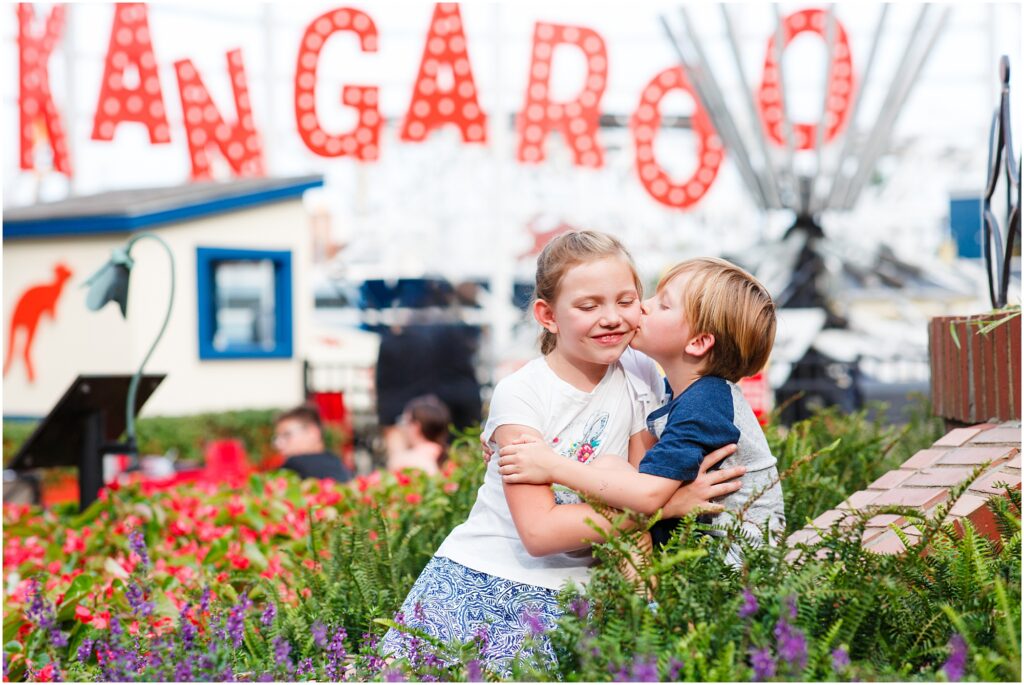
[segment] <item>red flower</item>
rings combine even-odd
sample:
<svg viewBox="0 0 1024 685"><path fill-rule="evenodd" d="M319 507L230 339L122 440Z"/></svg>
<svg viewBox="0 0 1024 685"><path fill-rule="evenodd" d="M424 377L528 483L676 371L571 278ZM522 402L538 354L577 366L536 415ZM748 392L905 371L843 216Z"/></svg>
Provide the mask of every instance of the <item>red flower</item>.
<svg viewBox="0 0 1024 685"><path fill-rule="evenodd" d="M35 680L38 682L52 682L54 673L54 664L51 662L37 672Z"/></svg>
<svg viewBox="0 0 1024 685"><path fill-rule="evenodd" d="M406 495L405 499L408 503L413 504L417 504L421 502L422 498L419 493L414 492Z"/></svg>
<svg viewBox="0 0 1024 685"><path fill-rule="evenodd" d="M376 542L377 540L377 531L373 530L372 530L368 533L367 533L366 537L370 538L370 542Z"/></svg>
<svg viewBox="0 0 1024 685"><path fill-rule="evenodd" d="M244 570L248 568L250 564L250 560L243 555L231 555L229 559L231 564L237 569Z"/></svg>
<svg viewBox="0 0 1024 685"><path fill-rule="evenodd" d="M91 624L98 629L106 629L109 625L111 616L109 611L102 611L93 616Z"/></svg>
<svg viewBox="0 0 1024 685"><path fill-rule="evenodd" d="M399 485L403 486L411 484L411 478L404 473L399 471L394 473L397 481Z"/></svg>
<svg viewBox="0 0 1024 685"><path fill-rule="evenodd" d="M77 605L75 611L75 618L79 621L85 624L89 624L93 620L93 616L91 612L85 607L81 605Z"/></svg>
<svg viewBox="0 0 1024 685"><path fill-rule="evenodd" d="M227 581L229 576L227 572L222 572L217 575L216 579L217 581L222 583Z"/></svg>

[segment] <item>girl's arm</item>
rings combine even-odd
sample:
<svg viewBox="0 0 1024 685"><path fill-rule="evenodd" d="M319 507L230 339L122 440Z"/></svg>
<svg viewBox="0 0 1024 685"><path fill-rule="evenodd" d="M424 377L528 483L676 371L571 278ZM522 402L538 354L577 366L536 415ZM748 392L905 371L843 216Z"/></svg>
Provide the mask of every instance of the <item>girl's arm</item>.
<svg viewBox="0 0 1024 685"><path fill-rule="evenodd" d="M548 485L512 484L505 482L503 486L513 521L526 550L533 556L541 556L585 548L604 539L586 520L590 519L605 532L613 530L613 524L587 504L556 505L553 493ZM503 425L496 429L493 437L499 446L503 447L524 436L531 436L543 442L542 436L534 428L518 425ZM634 524L630 521L625 524L626 529L631 528Z"/></svg>

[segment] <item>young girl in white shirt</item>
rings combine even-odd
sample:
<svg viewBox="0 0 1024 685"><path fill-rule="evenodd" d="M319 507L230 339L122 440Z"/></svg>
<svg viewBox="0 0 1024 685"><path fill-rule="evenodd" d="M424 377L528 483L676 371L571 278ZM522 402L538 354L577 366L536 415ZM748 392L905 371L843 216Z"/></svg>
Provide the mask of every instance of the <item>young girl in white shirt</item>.
<svg viewBox="0 0 1024 685"><path fill-rule="evenodd" d="M543 328L540 356L497 384L482 437L495 451L526 435L542 439L563 456L599 468L629 468L620 455L628 455L635 467L645 452L646 414L660 404L664 390L662 378L649 358L626 349L639 323L641 284L629 253L614 237L592 231L573 231L554 238L538 257L533 314ZM489 641L485 661L498 675L509 676L509 662L520 650L527 635L539 633L541 648L550 655L550 646L542 632L552 628L560 614L556 592L568 581L584 583L593 560L588 547L602 537L588 522L588 518L607 532L613 525L572 492L554 485L503 484L496 459L491 460L474 505L466 521L451 532L418 578L401 608L405 623L444 641L467 641L485 625ZM709 500L738 490L742 467L706 472L735 449L731 445L706 457L698 479L680 488L664 509L665 516L680 517L697 507L715 510ZM393 656L407 655L407 636L390 629L381 644Z"/></svg>

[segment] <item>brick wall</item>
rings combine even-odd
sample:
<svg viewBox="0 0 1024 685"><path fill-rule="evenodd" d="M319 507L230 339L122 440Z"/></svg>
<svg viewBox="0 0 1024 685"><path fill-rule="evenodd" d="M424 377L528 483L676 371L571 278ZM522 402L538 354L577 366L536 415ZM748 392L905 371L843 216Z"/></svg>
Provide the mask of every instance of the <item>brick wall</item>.
<svg viewBox="0 0 1024 685"><path fill-rule="evenodd" d="M987 462L989 466L971 484L969 488L954 504L949 514L955 526L959 520L968 519L980 533L994 539L999 538L994 517L988 506L989 498L1005 496L1005 490L995 488L995 483L1004 482L1014 489L1021 489L1021 425L1018 421L1000 424L983 424L951 431L927 449L919 451L898 468L883 475L863 490L854 493L836 508L822 513L808 526L792 534L787 543L813 542L820 537L818 531L827 530L835 523L847 519L851 509L862 509L869 506L894 505L913 507L926 515L949 499L951 489L966 480L975 469ZM863 544L870 550L888 554L901 552L906 548L891 526L898 526L912 542L919 533L903 516L881 513L869 520L862 538Z"/></svg>

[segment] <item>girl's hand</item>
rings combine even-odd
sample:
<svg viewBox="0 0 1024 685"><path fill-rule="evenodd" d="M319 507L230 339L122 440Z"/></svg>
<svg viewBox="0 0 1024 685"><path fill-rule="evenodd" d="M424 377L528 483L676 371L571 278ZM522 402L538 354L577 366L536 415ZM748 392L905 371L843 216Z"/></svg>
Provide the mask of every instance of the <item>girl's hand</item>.
<svg viewBox="0 0 1024 685"><path fill-rule="evenodd" d="M543 441L531 436L523 436L512 444L502 448L499 453L499 472L503 477L503 481L510 484L546 484L554 482L554 469L564 460Z"/></svg>
<svg viewBox="0 0 1024 685"><path fill-rule="evenodd" d="M721 513L724 509L723 505L711 501L739 490L741 486L740 478L746 473L746 467L740 466L708 472L709 469L734 453L738 447L732 443L715 451L705 457L700 467L697 478L681 486L663 508L664 518L680 518L693 512L710 513Z"/></svg>

